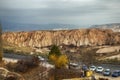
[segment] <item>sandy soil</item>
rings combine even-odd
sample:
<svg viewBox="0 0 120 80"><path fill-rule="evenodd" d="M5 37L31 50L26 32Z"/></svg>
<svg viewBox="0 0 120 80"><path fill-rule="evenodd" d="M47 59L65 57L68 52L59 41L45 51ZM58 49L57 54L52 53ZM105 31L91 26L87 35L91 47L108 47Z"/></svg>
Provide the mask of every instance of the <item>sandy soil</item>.
<svg viewBox="0 0 120 80"><path fill-rule="evenodd" d="M114 77L108 76L104 76L101 74L97 74L96 72L95 77L95 78L99 79L97 78L108 78L110 80L120 80L120 77Z"/></svg>
<svg viewBox="0 0 120 80"><path fill-rule="evenodd" d="M109 53L116 52L120 52L120 46L113 46L111 47L110 45L109 47L101 48L95 52L98 53Z"/></svg>
<svg viewBox="0 0 120 80"><path fill-rule="evenodd" d="M118 58L119 61L120 59L120 54L112 56L105 58L107 59L111 59Z"/></svg>

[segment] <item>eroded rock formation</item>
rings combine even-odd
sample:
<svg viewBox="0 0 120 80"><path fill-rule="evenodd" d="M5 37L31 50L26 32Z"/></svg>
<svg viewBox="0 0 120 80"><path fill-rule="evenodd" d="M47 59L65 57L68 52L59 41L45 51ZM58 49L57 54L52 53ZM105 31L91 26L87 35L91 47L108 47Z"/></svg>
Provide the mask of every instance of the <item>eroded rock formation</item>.
<svg viewBox="0 0 120 80"><path fill-rule="evenodd" d="M62 44L67 45L82 46L86 45L91 46L108 45L120 44L120 33L116 33L111 30L107 30L95 29L78 29L74 30L67 30L51 31L53 30L45 31L38 31L22 32L7 32L3 33L2 37L4 41L14 44L18 45L20 47L24 46L27 47L42 47L49 46L53 44L62 45Z"/></svg>

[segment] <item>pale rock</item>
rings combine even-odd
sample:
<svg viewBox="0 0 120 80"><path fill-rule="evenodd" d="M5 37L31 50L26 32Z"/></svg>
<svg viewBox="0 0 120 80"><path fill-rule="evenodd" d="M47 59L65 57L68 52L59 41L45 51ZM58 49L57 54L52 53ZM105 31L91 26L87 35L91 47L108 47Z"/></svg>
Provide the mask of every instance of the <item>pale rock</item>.
<svg viewBox="0 0 120 80"><path fill-rule="evenodd" d="M20 47L43 47L50 46L54 44L59 45L64 45L62 44L68 45L81 46L89 46L87 45L91 46L112 45L120 44L120 33L118 32L114 32L111 30L106 29L108 30L103 29L105 30L99 29L77 29L75 30L60 30L54 31L50 30L42 31L38 31L22 32L4 32L2 35L3 40L10 43L18 45Z"/></svg>

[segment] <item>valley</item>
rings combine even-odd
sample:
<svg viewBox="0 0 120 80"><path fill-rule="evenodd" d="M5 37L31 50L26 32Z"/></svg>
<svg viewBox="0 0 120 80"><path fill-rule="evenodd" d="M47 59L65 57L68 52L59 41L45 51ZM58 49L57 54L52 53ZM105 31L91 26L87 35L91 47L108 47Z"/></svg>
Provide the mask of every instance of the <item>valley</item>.
<svg viewBox="0 0 120 80"><path fill-rule="evenodd" d="M93 53L89 56L95 56L96 60L96 62L111 63L120 64L119 60L120 58L119 53L120 55L120 33L118 32L113 32L112 30L106 29L77 29L73 30L50 30L32 31L12 32L4 32L2 36L3 40L3 49L5 53L13 53L29 55L38 55L47 56L50 50L52 44L53 46L54 44L59 46L61 51L69 57L69 59L76 62L81 60L82 56L81 55L85 53L88 53L85 55L83 55L84 57L90 53Z"/></svg>

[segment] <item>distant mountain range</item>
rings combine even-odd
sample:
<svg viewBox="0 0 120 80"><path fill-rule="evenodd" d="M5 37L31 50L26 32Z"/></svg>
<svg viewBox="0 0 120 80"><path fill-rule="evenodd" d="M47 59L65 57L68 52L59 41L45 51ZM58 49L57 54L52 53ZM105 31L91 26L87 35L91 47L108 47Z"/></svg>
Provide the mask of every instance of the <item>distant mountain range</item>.
<svg viewBox="0 0 120 80"><path fill-rule="evenodd" d="M2 24L3 30L4 31L27 31L40 30L61 30L74 29L80 27L79 25L69 24L27 24L13 23L4 23Z"/></svg>
<svg viewBox="0 0 120 80"><path fill-rule="evenodd" d="M94 25L91 27L89 28L94 28L107 29L111 29L115 32L120 32L120 23L111 23L113 24L108 24L98 25Z"/></svg>
<svg viewBox="0 0 120 80"><path fill-rule="evenodd" d="M26 31L41 30L64 30L73 29L77 29L82 28L80 25L68 24L61 24L57 23L53 24L25 24L15 23L3 22L2 24L3 30L4 32L9 31ZM106 29L111 29L115 32L120 32L120 23L110 23L112 24L107 24L97 25L93 25L89 28L93 28ZM86 28L86 27L83 26L83 28Z"/></svg>

